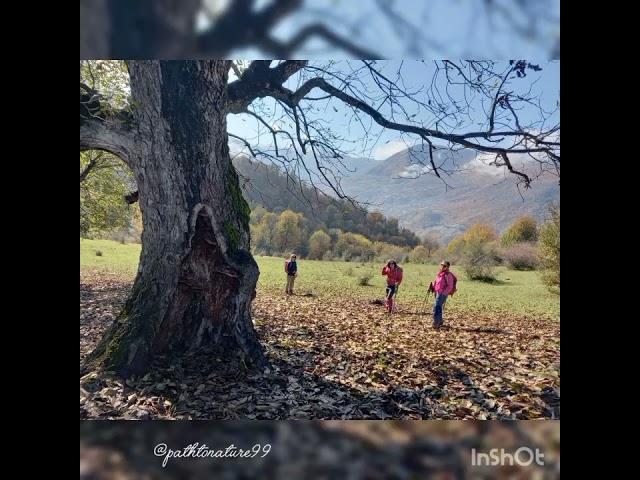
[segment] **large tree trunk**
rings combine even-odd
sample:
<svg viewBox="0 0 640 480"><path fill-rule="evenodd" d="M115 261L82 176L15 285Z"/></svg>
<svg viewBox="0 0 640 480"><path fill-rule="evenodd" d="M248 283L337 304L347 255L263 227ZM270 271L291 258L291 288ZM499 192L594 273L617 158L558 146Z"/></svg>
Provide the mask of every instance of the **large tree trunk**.
<svg viewBox="0 0 640 480"><path fill-rule="evenodd" d="M186 351L212 346L222 355L239 354L255 366L262 367L266 362L250 317L250 307L259 273L257 266L249 251L249 208L242 196L237 176L229 156L226 123L227 80L228 62L222 61L129 62L134 113L134 148L128 161L136 177L143 220L142 250L138 272L131 294L121 314L89 359L90 364L98 363L125 376L143 373L157 354L179 355Z"/></svg>

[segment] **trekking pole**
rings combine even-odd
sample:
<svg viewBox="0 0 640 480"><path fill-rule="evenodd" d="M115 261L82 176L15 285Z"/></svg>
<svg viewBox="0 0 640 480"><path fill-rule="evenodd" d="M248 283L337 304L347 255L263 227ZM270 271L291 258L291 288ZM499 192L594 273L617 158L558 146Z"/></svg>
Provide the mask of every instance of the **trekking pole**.
<svg viewBox="0 0 640 480"><path fill-rule="evenodd" d="M429 293L428 291L425 295L419 311L423 314L426 307L429 295Z"/></svg>
<svg viewBox="0 0 640 480"><path fill-rule="evenodd" d="M397 312L397 303L398 289L396 289L396 291L393 296L393 306L392 310L393 312Z"/></svg>
<svg viewBox="0 0 640 480"><path fill-rule="evenodd" d="M431 282L430 285L426 293L423 301L421 306L422 314L426 313L424 311L427 305L430 294L431 293L433 292L435 295L435 291L433 289L433 285Z"/></svg>

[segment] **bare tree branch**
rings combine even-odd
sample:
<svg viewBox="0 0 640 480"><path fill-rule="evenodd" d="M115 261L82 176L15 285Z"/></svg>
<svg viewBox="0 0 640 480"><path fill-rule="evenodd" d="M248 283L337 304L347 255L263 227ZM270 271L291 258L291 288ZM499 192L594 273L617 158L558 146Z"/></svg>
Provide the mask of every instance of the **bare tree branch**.
<svg viewBox="0 0 640 480"><path fill-rule="evenodd" d="M256 65L238 81L232 83L229 90L230 112L256 114L248 111L247 106L259 98L271 97L280 103L284 112L291 118L295 137L282 130L275 131L264 119L257 117L273 136L283 135L298 146L303 154L296 152L301 168L306 169L304 156L309 146L319 177L341 196L338 177L328 178L325 163L331 158L342 158L333 146L335 138L320 118L309 122L305 117L303 106L307 100L313 102L335 98L353 109L354 115L368 136L370 129L363 124L362 114L383 128L413 135L427 143L431 172L442 179L440 172L442 166L437 165L434 158L434 138L447 142L450 148L468 148L478 152L496 155L492 165L505 167L528 187L531 181L530 175L515 168L510 155L526 155L542 165L547 161L559 173L559 143L552 136L559 128L559 124L550 130L535 132L536 124L522 125L514 102L539 109L541 116L540 126L549 115L526 94L515 94L504 89L511 79L524 77L526 69L540 70L537 66L524 61L514 61L500 74L495 67L497 62L485 61L466 61L463 66L447 60L436 66L431 88L423 92L423 87L411 90L403 86L404 81L399 68L395 80L379 71L372 62L367 61L350 72L330 70L303 62L283 63L272 69L263 64ZM460 131L461 117L466 115L471 122L471 99L478 96L491 104L487 117L486 130ZM300 71L297 88L292 90L283 86L284 81ZM425 125L425 119L413 120L422 109L432 117L434 126ZM362 72L369 72L369 79L379 90L377 94L369 90L362 77ZM462 91L462 104L449 90L450 86ZM328 94L320 97L309 95L317 88ZM444 72L446 82L436 81L440 72ZM511 113L513 118L509 120L504 113L498 114L498 110ZM418 113L411 113L406 107L415 106ZM426 100L419 99L419 94L427 94ZM320 75L308 77L308 72L315 72ZM382 108L385 104L389 113L385 114ZM395 118L398 113L404 121Z"/></svg>
<svg viewBox="0 0 640 480"><path fill-rule="evenodd" d="M242 113L256 98L268 96L273 86L280 86L301 69L307 65L308 61L288 60L272 68L269 68L271 60L257 60L252 62L244 73L241 78L229 84L229 98L228 109L230 113Z"/></svg>
<svg viewBox="0 0 640 480"><path fill-rule="evenodd" d="M266 37L274 26L301 6L303 0L281 0L275 1L257 13L253 11L253 1L247 0L238 0L230 3L229 8L217 19L214 27L196 37L196 47L198 52L202 53L207 52L208 56L215 57L224 57L230 50L252 45L255 41Z"/></svg>
<svg viewBox="0 0 640 480"><path fill-rule="evenodd" d="M230 65L231 65L231 68L237 77L240 78L242 75L236 64L232 61Z"/></svg>
<svg viewBox="0 0 640 480"><path fill-rule="evenodd" d="M262 47L270 54L284 58L291 56L313 36L326 40L329 44L341 49L357 58L363 58L372 59L381 58L380 54L360 46L336 33L321 23L316 23L305 27L287 42L280 42L270 37L266 37L258 44Z"/></svg>
<svg viewBox="0 0 640 480"><path fill-rule="evenodd" d="M257 154L254 150L249 142L245 139L244 138L229 132L228 135L230 137L235 138L241 141L247 148L251 154L254 158L258 155Z"/></svg>
<svg viewBox="0 0 640 480"><path fill-rule="evenodd" d="M80 172L80 183L82 183L87 177L90 172L99 164L102 157L102 152L99 152L96 156L92 156L89 160L89 162L85 168Z"/></svg>
<svg viewBox="0 0 640 480"><path fill-rule="evenodd" d="M119 124L110 122L106 120L92 120L87 119L80 124L80 151L93 150L101 150L109 152L117 156L129 165L132 159L135 146L131 129L124 127Z"/></svg>
<svg viewBox="0 0 640 480"><path fill-rule="evenodd" d="M101 150L109 152L117 156L129 165L135 146L133 139L133 121L131 115L124 111L110 112L101 102L101 94L81 82L80 87L80 151L93 150Z"/></svg>

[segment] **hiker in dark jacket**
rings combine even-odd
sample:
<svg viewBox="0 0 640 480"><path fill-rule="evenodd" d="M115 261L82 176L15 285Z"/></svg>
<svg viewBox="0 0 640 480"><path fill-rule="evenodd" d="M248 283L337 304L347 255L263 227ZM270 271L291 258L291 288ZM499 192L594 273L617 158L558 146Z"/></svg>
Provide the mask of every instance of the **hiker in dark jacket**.
<svg viewBox="0 0 640 480"><path fill-rule="evenodd" d="M296 262L297 257L295 253L290 254L290 259L285 262L285 271L287 275L286 290L286 294L293 295L294 282L297 275L297 260Z"/></svg>

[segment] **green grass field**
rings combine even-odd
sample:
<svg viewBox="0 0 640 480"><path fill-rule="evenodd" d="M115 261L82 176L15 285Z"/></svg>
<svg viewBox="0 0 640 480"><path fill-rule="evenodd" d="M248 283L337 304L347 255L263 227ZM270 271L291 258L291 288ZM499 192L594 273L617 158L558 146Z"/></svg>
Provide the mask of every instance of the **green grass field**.
<svg viewBox="0 0 640 480"><path fill-rule="evenodd" d="M168 420L245 418L260 419L310 418L317 419L520 419L559 418L559 297L547 291L536 272L519 272L501 269L495 284L468 281L458 266L451 268L459 276L458 293L448 300L445 309L445 328L436 330L431 325L432 296L424 309L420 308L427 286L439 268L434 265L403 264L405 279L400 289L397 312L391 315L380 305L370 304L370 300L384 298L385 279L380 273L383 264L370 264L300 260L294 296L285 295L284 258L256 257L260 270L257 295L252 304L252 319L261 344L274 370L266 375L237 375L240 364L225 375L211 352L180 358L180 370L160 364L130 386L102 372L91 378L101 386L94 391L81 389L81 419L147 418ZM80 361L93 350L119 313L137 269L141 245L102 240L81 240L80 331ZM360 285L359 278L370 275L370 285Z"/></svg>
<svg viewBox="0 0 640 480"><path fill-rule="evenodd" d="M121 273L129 273L134 276L136 274L141 248L141 244L122 244L118 242L110 240L98 240L80 239L80 261L81 269L91 268L92 269L101 269ZM103 254L100 256L96 255L99 251Z"/></svg>
<svg viewBox="0 0 640 480"><path fill-rule="evenodd" d="M447 303L447 309L453 312L478 313L498 315L546 317L559 320L559 296L549 292L541 282L538 272L523 272L498 268L498 283L490 284L467 280L460 267L452 264L452 270L458 277L458 292ZM342 299L354 298L361 299L383 298L385 279L380 273L383 265L376 263L317 261L299 259L299 273L295 287L297 293L313 292L321 296L330 296ZM80 239L80 257L81 269L101 269L134 276L137 269L141 245L136 244L123 244L108 240L94 240ZM399 291L398 304L413 308L422 302L426 288L437 272L437 265L402 264L405 279ZM258 256L256 260L260 269L259 290L272 295L284 292L284 259ZM370 286L359 286L359 276L371 275ZM97 256L96 251L101 251L103 256Z"/></svg>

